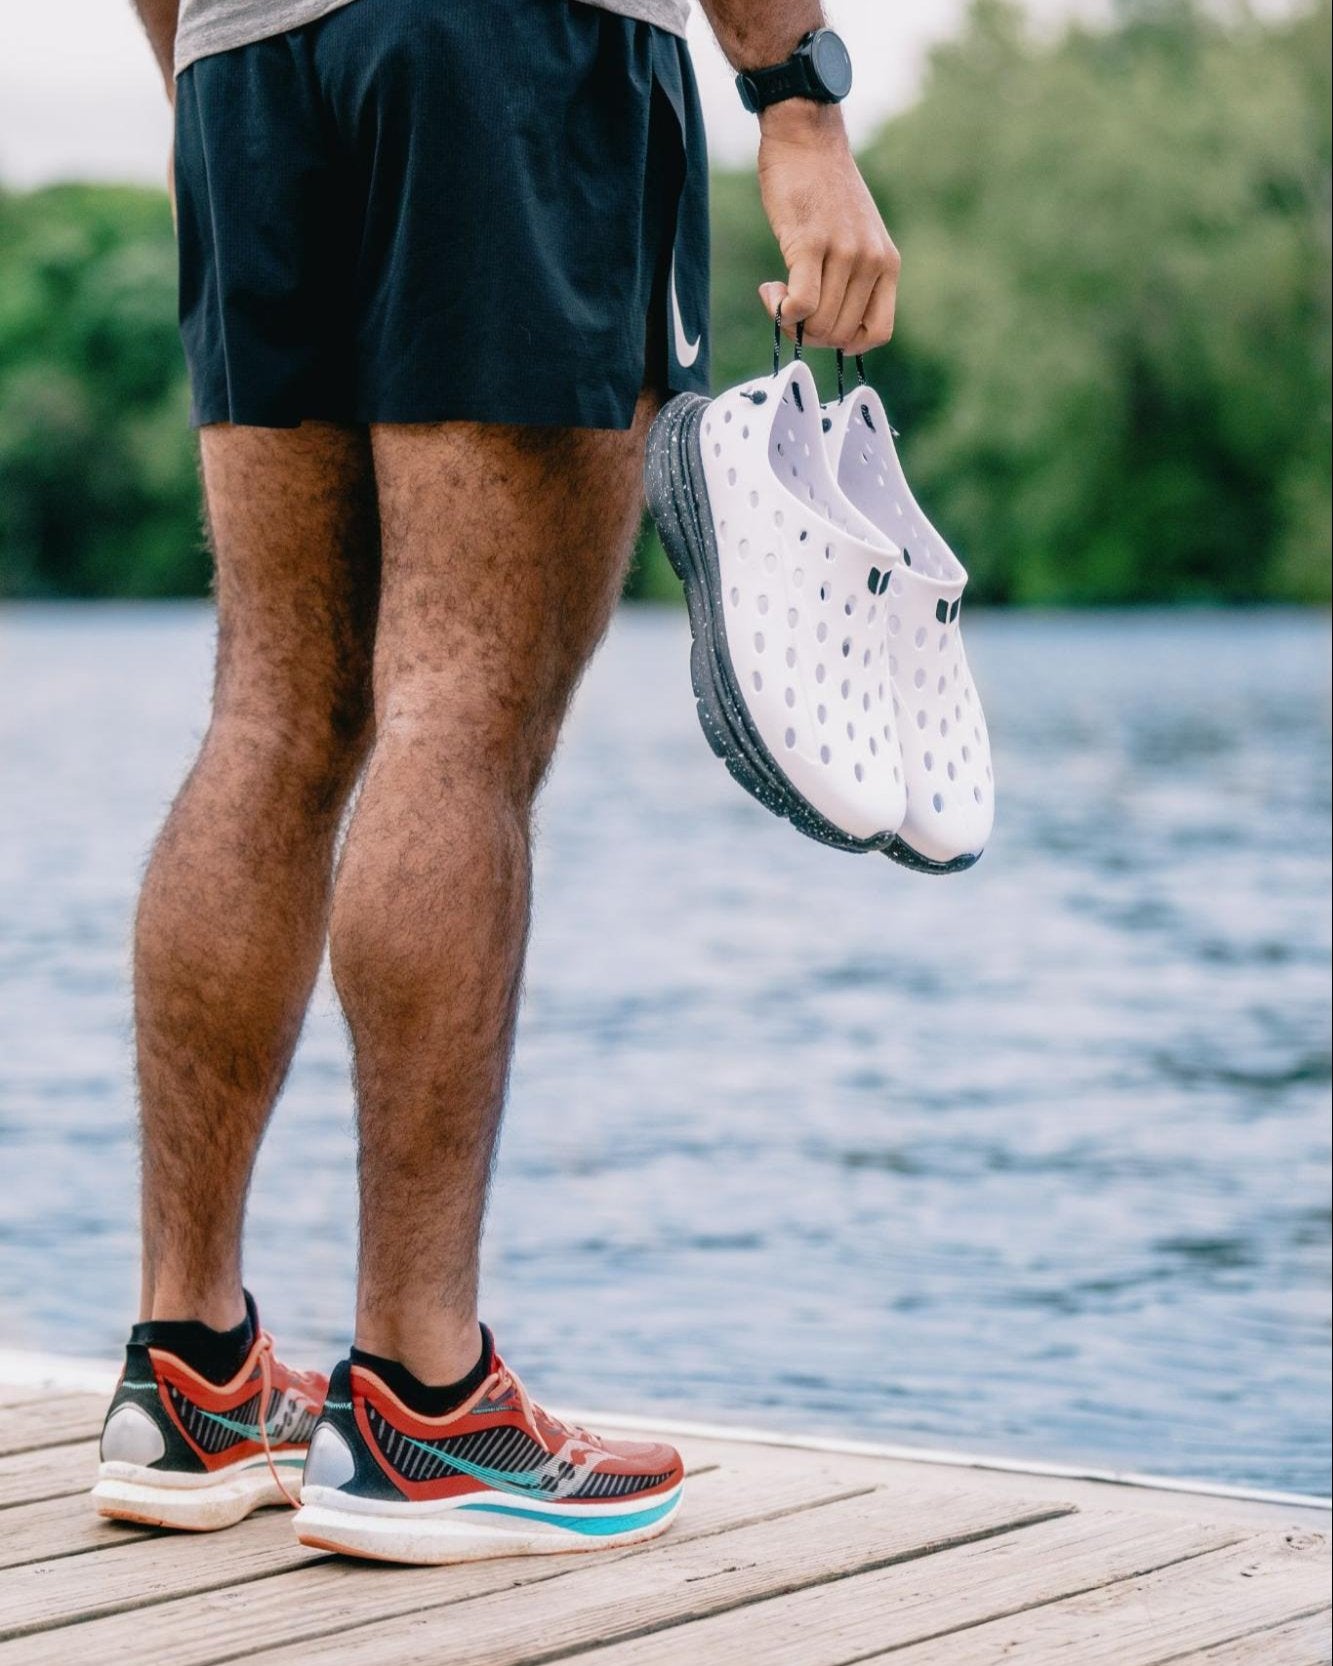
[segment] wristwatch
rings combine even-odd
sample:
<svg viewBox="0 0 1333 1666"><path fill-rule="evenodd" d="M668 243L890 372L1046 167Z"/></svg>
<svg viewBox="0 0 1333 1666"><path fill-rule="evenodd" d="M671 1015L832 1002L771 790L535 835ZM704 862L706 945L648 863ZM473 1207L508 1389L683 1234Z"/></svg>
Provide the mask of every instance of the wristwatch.
<svg viewBox="0 0 1333 1666"><path fill-rule="evenodd" d="M806 34L788 59L776 65L742 72L735 77L741 100L747 110L757 113L774 104L795 97L805 98L822 103L838 103L846 97L852 85L852 71L849 53L841 37L830 28L819 28Z"/></svg>

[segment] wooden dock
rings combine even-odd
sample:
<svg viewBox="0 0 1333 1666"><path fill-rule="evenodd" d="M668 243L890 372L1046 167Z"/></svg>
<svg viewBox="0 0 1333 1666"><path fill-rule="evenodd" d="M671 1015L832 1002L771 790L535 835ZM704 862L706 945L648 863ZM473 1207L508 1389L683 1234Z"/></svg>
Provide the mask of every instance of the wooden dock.
<svg viewBox="0 0 1333 1666"><path fill-rule="evenodd" d="M407 1569L349 1562L298 1547L286 1512L267 1511L217 1536L170 1535L100 1522L86 1498L105 1399L88 1394L51 1395L15 1388L0 1393L0 1666L200 1666L255 1659L278 1666L522 1666L568 1660L592 1666L993 1666L1046 1666L1319 1666L1330 1661L1328 1513L1316 1510L727 1439L681 1437L690 1473L684 1509L666 1537L644 1547L604 1555L514 1559L439 1569Z"/></svg>

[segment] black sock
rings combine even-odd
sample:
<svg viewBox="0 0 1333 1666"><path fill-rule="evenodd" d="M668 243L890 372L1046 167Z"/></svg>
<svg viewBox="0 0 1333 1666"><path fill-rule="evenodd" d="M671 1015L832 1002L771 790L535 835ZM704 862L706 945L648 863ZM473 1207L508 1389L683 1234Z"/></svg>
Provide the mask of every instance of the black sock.
<svg viewBox="0 0 1333 1666"><path fill-rule="evenodd" d="M148 1321L133 1325L130 1335L130 1345L158 1347L175 1355L210 1382L219 1385L225 1383L240 1370L258 1332L257 1313L252 1295L245 1291L246 1318L231 1330L219 1331L199 1321Z"/></svg>
<svg viewBox="0 0 1333 1666"><path fill-rule="evenodd" d="M423 1382L399 1362L378 1356L353 1346L350 1351L351 1361L373 1371L390 1390L415 1414L431 1417L442 1416L460 1405L480 1388L492 1369L493 1343L490 1331L482 1324L482 1348L478 1362L467 1375L450 1385L430 1385Z"/></svg>

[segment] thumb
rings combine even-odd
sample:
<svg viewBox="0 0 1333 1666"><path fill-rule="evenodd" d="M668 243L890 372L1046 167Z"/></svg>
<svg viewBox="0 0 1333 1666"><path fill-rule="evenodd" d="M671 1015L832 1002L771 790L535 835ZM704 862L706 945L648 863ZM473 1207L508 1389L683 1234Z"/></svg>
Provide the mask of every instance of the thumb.
<svg viewBox="0 0 1333 1666"><path fill-rule="evenodd" d="M786 283L778 281L772 281L759 285L758 294L770 317L776 317L777 308L785 301L788 292Z"/></svg>

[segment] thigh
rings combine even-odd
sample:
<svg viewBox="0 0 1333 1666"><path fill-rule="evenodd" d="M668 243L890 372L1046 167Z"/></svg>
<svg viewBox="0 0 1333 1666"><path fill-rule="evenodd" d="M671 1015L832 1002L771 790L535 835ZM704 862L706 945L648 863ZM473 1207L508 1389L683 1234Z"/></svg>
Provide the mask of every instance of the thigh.
<svg viewBox="0 0 1333 1666"><path fill-rule="evenodd" d="M383 573L375 666L376 721L381 733L396 724L430 724L446 753L516 770L517 785L535 787L552 750L571 692L616 607L641 510L643 446L658 396L644 392L629 430L528 428L464 423L377 426L372 431L383 543Z"/></svg>
<svg viewBox="0 0 1333 1666"><path fill-rule="evenodd" d="M218 626L217 706L226 714L289 729L312 744L355 739L365 725L370 706L370 681L379 581L378 523L369 440L364 429L308 422L294 430L216 425L201 429L200 443L208 522L215 559Z"/></svg>

